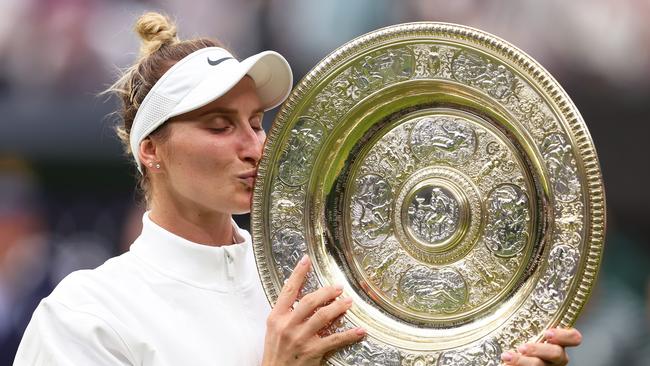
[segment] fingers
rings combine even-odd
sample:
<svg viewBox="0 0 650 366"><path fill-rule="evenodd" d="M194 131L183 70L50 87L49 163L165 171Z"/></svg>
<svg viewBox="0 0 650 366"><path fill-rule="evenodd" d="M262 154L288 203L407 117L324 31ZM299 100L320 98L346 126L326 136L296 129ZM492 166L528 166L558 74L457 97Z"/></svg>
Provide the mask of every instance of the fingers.
<svg viewBox="0 0 650 366"><path fill-rule="evenodd" d="M582 340L582 336L579 331L573 328L568 329L556 328L546 330L545 335L545 340L549 343L565 347L571 347L580 345Z"/></svg>
<svg viewBox="0 0 650 366"><path fill-rule="evenodd" d="M535 357L529 357L513 352L505 352L501 355L501 359L502 359L506 365L517 366L544 366L549 365L540 359Z"/></svg>
<svg viewBox="0 0 650 366"><path fill-rule="evenodd" d="M311 262L308 256L306 254L298 263L291 275L286 281L276 302L274 309L276 311L285 312L289 312L296 300L308 274L311 267Z"/></svg>
<svg viewBox="0 0 650 366"><path fill-rule="evenodd" d="M568 357L563 347L554 344L546 343L530 343L520 346L518 349L519 353L527 357L536 357L544 361L553 365L566 365L568 362Z"/></svg>
<svg viewBox="0 0 650 366"><path fill-rule="evenodd" d="M366 335L366 331L361 328L355 328L344 332L335 333L326 337L319 339L319 348L323 349L325 353L333 351L342 347L348 345L355 343L359 341Z"/></svg>
<svg viewBox="0 0 650 366"><path fill-rule="evenodd" d="M577 346L581 343L582 335L575 329L567 329L556 328L545 331L545 339L547 343L529 343L521 346L516 350L519 352L503 352L501 359L508 365L526 366L533 365L549 365L562 366L567 365L569 361L566 353L564 347Z"/></svg>
<svg viewBox="0 0 650 366"><path fill-rule="evenodd" d="M305 331L309 334L313 334L318 332L322 329L330 324L336 319L346 312L352 305L352 298L346 298L337 300L326 306L320 308L306 323Z"/></svg>
<svg viewBox="0 0 650 366"><path fill-rule="evenodd" d="M351 299L337 299L343 292L342 286L328 286L319 289L302 297L299 303L294 306L311 268L311 262L308 256L304 256L299 262L285 283L273 309L267 319L267 332L265 337L264 364L276 364L280 365L291 364L318 365L325 354L350 344L360 341L366 334L365 330L357 328L324 336L327 332L322 331L334 321L342 316L352 305Z"/></svg>
<svg viewBox="0 0 650 366"><path fill-rule="evenodd" d="M315 291L304 296L295 308L293 312L293 319L294 323L302 323L307 318L315 314L316 309L332 301L341 294L343 290L342 286L326 286L328 287L323 287Z"/></svg>

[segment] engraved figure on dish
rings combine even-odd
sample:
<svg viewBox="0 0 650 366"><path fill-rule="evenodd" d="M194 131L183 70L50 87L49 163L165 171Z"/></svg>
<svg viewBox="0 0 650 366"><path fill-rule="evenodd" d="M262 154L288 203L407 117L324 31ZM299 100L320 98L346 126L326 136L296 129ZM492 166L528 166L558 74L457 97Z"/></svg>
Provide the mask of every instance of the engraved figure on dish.
<svg viewBox="0 0 650 366"><path fill-rule="evenodd" d="M500 168L501 171L505 173L509 173L513 172L516 166L516 163L510 159L509 155L506 149L493 140L486 145L485 151L489 160L482 166L479 172L478 179L480 181L491 174L495 173L495 169Z"/></svg>
<svg viewBox="0 0 650 366"><path fill-rule="evenodd" d="M344 361L349 365L374 366L400 366L400 357L398 352L393 348L386 347L367 340L365 340L347 347L341 350L339 354Z"/></svg>
<svg viewBox="0 0 650 366"><path fill-rule="evenodd" d="M357 179L356 193L352 196L351 209L351 218L352 234L355 241L362 246L373 246L383 241L390 233L390 206L392 193L390 185L379 175L372 174L368 174Z"/></svg>
<svg viewBox="0 0 650 366"><path fill-rule="evenodd" d="M458 365L469 366L497 366L501 365L500 357L500 348L496 342L491 341L487 341L481 344L462 351L450 352L445 352L439 359L437 366L454 366Z"/></svg>
<svg viewBox="0 0 650 366"><path fill-rule="evenodd" d="M509 97L515 89L516 79L510 71L503 65L499 64L495 64L473 53L459 52L452 62L452 71L454 78L486 91L490 96L500 99Z"/></svg>
<svg viewBox="0 0 650 366"><path fill-rule="evenodd" d="M405 273L401 280L400 293L403 299L405 305L415 310L432 314L451 314L459 310L466 301L468 293L465 281L461 274L451 268L433 269L423 266L416 266Z"/></svg>
<svg viewBox="0 0 650 366"><path fill-rule="evenodd" d="M547 135L542 144L542 154L548 165L548 167L555 190L556 195L559 200L565 202L569 202L578 197L580 184L577 177L577 171L574 159L570 145L566 143L565 138L560 134L556 134Z"/></svg>
<svg viewBox="0 0 650 366"><path fill-rule="evenodd" d="M297 204L292 201L288 199L279 199L276 204L276 210L278 218L275 223L279 225L283 225L287 222L291 222L298 219L302 216L302 212Z"/></svg>
<svg viewBox="0 0 650 366"><path fill-rule="evenodd" d="M387 82L397 78L406 78L410 77L414 70L414 60L415 56L409 51L402 49L392 49L394 50L382 51L372 56L366 57L357 70L364 70L363 73L368 76L366 79L372 87L373 81Z"/></svg>
<svg viewBox="0 0 650 366"><path fill-rule="evenodd" d="M409 176L414 168L414 162L408 146L408 137L409 133L408 129L403 126L399 126L386 134L375 144L365 160L362 168L385 177L388 182L392 184L398 184L403 181L404 177Z"/></svg>
<svg viewBox="0 0 650 366"><path fill-rule="evenodd" d="M411 76L414 70L414 61L415 57L412 53L405 49L393 49L380 55L376 59L376 65L377 69L386 79L393 78L407 78Z"/></svg>
<svg viewBox="0 0 650 366"><path fill-rule="evenodd" d="M485 239L487 247L498 256L505 257L514 256L523 249L527 242L528 238L528 224L530 220L527 195L517 186L509 184L505 184L497 188L490 193L487 200L488 220Z"/></svg>
<svg viewBox="0 0 650 366"><path fill-rule="evenodd" d="M453 119L447 117L439 116L434 118L428 117L423 118L418 121L411 134L410 145L412 151L417 158L421 160L431 159L459 163L463 162L473 155L476 149L476 136L474 131L467 122L459 118Z"/></svg>
<svg viewBox="0 0 650 366"><path fill-rule="evenodd" d="M430 243L434 243L442 241L450 237L457 230L459 223L459 207L458 202L440 187L430 187L418 191L408 208L409 227L416 237Z"/></svg>
<svg viewBox="0 0 650 366"><path fill-rule="evenodd" d="M404 80L409 78L413 74L415 66L415 56L409 50L401 49L394 49L390 50L383 50L367 56L350 70L345 79L345 84L346 94L351 98L355 100L360 98L378 89L387 84L400 80Z"/></svg>
<svg viewBox="0 0 650 366"><path fill-rule="evenodd" d="M303 184L307 179L310 163L314 157L316 149L324 134L322 127L316 121L303 116L291 131L288 146L283 155L279 167L279 177L287 185L294 186Z"/></svg>
<svg viewBox="0 0 650 366"><path fill-rule="evenodd" d="M544 310L550 312L555 312L566 296L566 292L568 285L576 271L579 254L577 250L567 245L559 245L552 249L548 260L549 269L534 291L533 297L537 305Z"/></svg>
<svg viewBox="0 0 650 366"><path fill-rule="evenodd" d="M274 259L277 265L283 274L288 277L292 273L294 268L298 262L307 251L305 239L302 233L295 229L286 227L277 230L273 236L273 243L272 250Z"/></svg>
<svg viewBox="0 0 650 366"><path fill-rule="evenodd" d="M383 149L379 159L379 166L387 172L390 172L394 174L399 174L399 172L405 169L403 158L395 149L399 147L393 145L389 145L388 148Z"/></svg>
<svg viewBox="0 0 650 366"><path fill-rule="evenodd" d="M436 74L439 70L442 63L440 51L439 47L432 47L420 46L413 49L416 59L415 76L419 78L426 77L430 77Z"/></svg>

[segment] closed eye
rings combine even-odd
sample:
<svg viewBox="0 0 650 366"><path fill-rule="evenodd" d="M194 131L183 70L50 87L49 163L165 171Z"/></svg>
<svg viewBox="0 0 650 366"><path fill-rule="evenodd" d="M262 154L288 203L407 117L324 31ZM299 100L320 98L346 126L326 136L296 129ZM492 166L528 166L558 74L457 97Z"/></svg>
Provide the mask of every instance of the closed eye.
<svg viewBox="0 0 650 366"><path fill-rule="evenodd" d="M227 131L232 128L233 124L231 120L226 116L218 115L206 122L206 126L208 130L214 133L222 133Z"/></svg>
<svg viewBox="0 0 650 366"><path fill-rule="evenodd" d="M214 128L209 128L207 129L213 133L222 133L227 132L230 128L231 130L231 126L226 126L224 127Z"/></svg>

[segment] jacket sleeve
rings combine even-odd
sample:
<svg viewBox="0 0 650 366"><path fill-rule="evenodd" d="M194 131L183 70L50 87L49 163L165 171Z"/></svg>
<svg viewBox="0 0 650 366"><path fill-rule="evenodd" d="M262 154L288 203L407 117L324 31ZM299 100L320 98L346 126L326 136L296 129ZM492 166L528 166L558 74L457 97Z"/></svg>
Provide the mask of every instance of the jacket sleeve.
<svg viewBox="0 0 650 366"><path fill-rule="evenodd" d="M71 309L65 305L45 298L37 307L24 334L15 358L14 366L35 365L135 365L133 356L128 346L122 338L108 322L97 315L80 309Z"/></svg>

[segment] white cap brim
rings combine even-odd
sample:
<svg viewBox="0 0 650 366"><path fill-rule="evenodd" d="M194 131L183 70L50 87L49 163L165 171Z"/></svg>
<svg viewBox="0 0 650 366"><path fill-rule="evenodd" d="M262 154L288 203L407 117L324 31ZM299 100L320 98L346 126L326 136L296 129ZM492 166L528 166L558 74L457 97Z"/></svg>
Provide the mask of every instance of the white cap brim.
<svg viewBox="0 0 650 366"><path fill-rule="evenodd" d="M197 85L189 93L173 110L167 118L177 116L198 109L223 96L235 86L244 76L248 75L254 80L259 97L265 110L273 109L282 103L288 96L292 87L292 74L291 69L286 59L276 52L272 51L266 51L247 58L241 62L231 61L224 61L220 69L214 68L214 72L210 73Z"/></svg>

